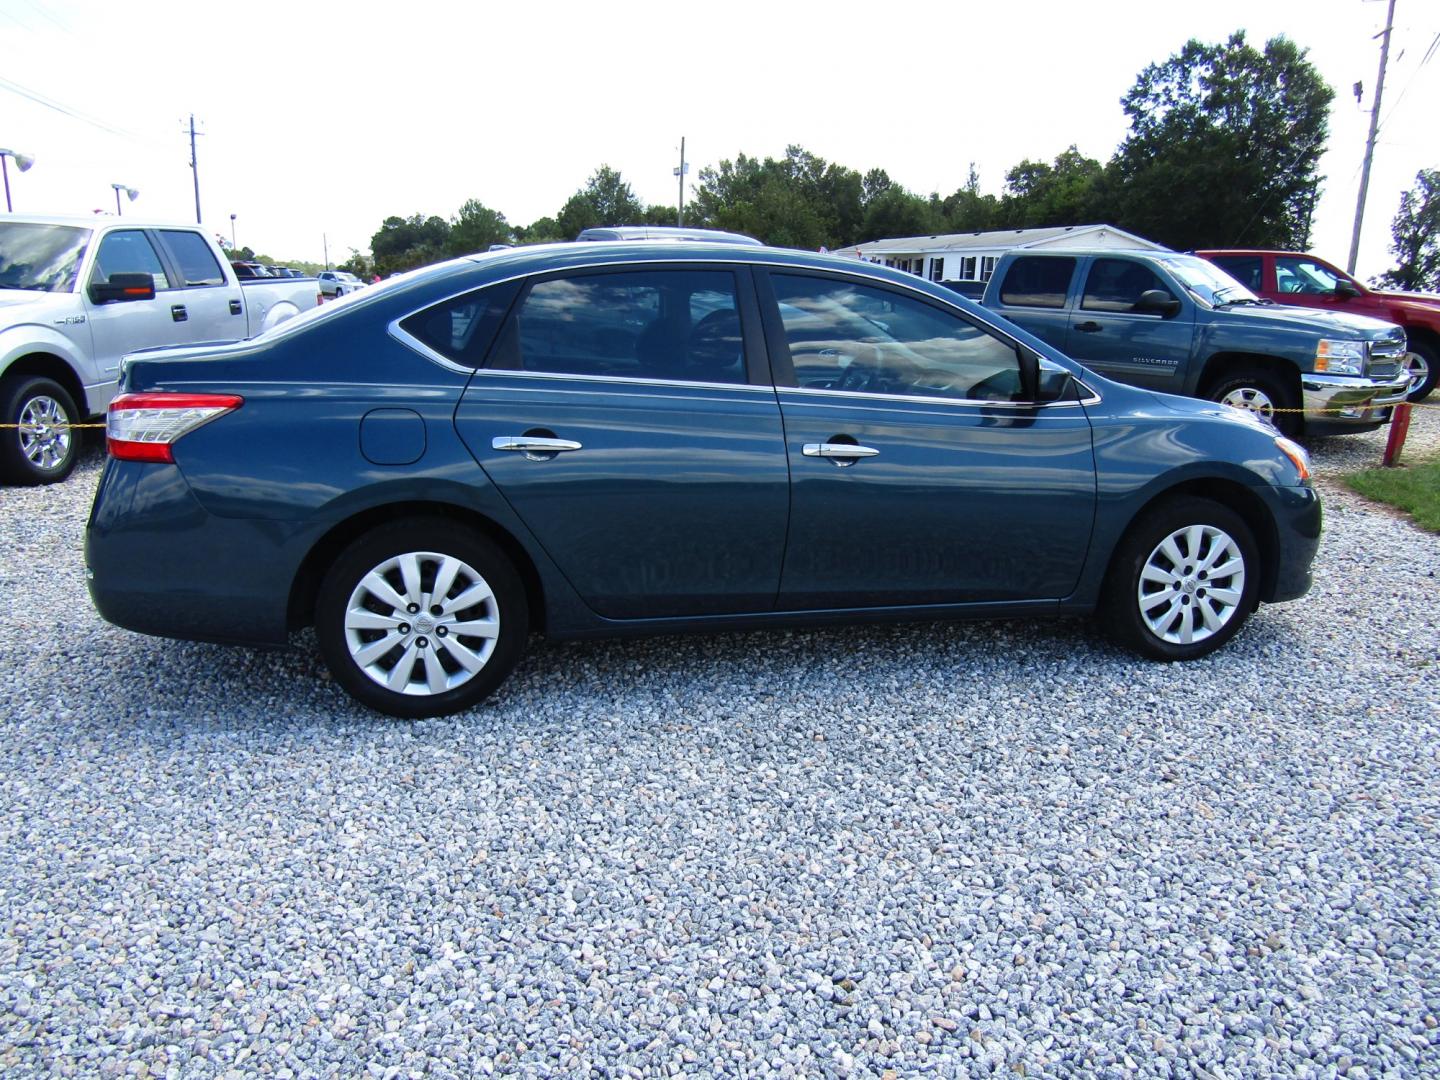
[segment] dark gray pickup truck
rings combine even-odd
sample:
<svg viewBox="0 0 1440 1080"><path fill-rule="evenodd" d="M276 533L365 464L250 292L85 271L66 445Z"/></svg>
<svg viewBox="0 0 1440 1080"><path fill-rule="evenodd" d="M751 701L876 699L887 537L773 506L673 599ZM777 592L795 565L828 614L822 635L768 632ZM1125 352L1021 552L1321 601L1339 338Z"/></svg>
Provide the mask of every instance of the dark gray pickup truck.
<svg viewBox="0 0 1440 1080"><path fill-rule="evenodd" d="M1408 383L1404 365L1407 343L1403 329L1373 318L1277 305L1262 299L1206 260L1190 255L1154 251L1072 250L1054 254L1012 253L1001 257L981 303L1100 373L1125 383L1245 407L1267 417L1284 433L1331 434L1371 430L1389 421L1390 406L1404 400Z"/></svg>

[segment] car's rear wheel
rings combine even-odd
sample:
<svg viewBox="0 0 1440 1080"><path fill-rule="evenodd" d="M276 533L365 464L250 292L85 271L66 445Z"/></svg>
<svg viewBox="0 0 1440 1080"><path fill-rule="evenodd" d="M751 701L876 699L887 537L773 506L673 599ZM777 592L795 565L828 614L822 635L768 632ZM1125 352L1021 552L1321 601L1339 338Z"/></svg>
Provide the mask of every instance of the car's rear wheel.
<svg viewBox="0 0 1440 1080"><path fill-rule="evenodd" d="M1122 643L1151 658L1169 661L1194 659L1214 651L1233 638L1256 605L1260 572L1257 548L1250 529L1238 514L1216 501L1195 497L1178 497L1159 504L1139 516L1117 548L1105 585L1100 615L1108 630Z"/></svg>
<svg viewBox="0 0 1440 1080"><path fill-rule="evenodd" d="M1298 406L1296 396L1279 377L1267 371L1258 369L1238 372L1225 377L1211 386L1207 395L1210 400L1254 412L1270 422L1283 434L1294 437L1302 428L1300 413L1294 411Z"/></svg>
<svg viewBox="0 0 1440 1080"><path fill-rule="evenodd" d="M43 377L20 377L0 382L0 424L13 425L0 430L0 478L11 484L35 485L59 482L69 476L78 461L80 433L71 426L79 421L79 412L67 391L54 381Z"/></svg>
<svg viewBox="0 0 1440 1080"><path fill-rule="evenodd" d="M321 652L334 678L359 702L390 715L411 719L444 715L468 709L488 696L512 670L522 654L529 629L525 589L509 558L485 536L443 518L424 518L386 524L363 535L341 553L321 583L315 610L315 626Z"/></svg>
<svg viewBox="0 0 1440 1080"><path fill-rule="evenodd" d="M1440 356L1435 348L1426 343L1411 342L1404 361L1407 374L1411 380L1407 395L1408 401L1417 402L1425 400L1434 389L1440 370Z"/></svg>

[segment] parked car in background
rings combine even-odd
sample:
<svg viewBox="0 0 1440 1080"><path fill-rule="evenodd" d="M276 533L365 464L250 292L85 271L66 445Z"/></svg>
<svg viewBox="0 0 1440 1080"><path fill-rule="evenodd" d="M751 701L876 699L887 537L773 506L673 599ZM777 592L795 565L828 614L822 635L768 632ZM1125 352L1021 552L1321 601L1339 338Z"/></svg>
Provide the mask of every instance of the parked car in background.
<svg viewBox="0 0 1440 1080"><path fill-rule="evenodd" d="M983 296L987 284L981 281L955 279L957 280L941 280L941 285L969 299L979 302Z"/></svg>
<svg viewBox="0 0 1440 1080"><path fill-rule="evenodd" d="M320 292L323 296L333 298L355 292L367 285L353 274L348 272L326 270L317 275Z"/></svg>
<svg viewBox="0 0 1440 1080"><path fill-rule="evenodd" d="M576 241L659 240L686 240L760 246L761 242L755 238L742 234L711 229L658 226L614 226L585 229L576 237Z"/></svg>
<svg viewBox="0 0 1440 1080"><path fill-rule="evenodd" d="M231 266L239 280L270 279L276 276L269 267L262 263L245 261L232 261Z"/></svg>
<svg viewBox="0 0 1440 1080"><path fill-rule="evenodd" d="M1325 260L1312 255L1290 252L1248 249L1197 251L1258 295L1281 304L1300 306L1326 311L1342 311L1375 317L1402 326L1407 337L1406 369L1410 379L1409 400L1417 402L1425 399L1434 390L1440 371L1440 294L1374 290Z"/></svg>
<svg viewBox="0 0 1440 1080"><path fill-rule="evenodd" d="M1212 400L1258 412L1284 433L1332 434L1372 430L1390 420L1390 406L1404 400L1408 385L1405 331L1387 322L1350 313L1301 310L1268 303L1210 262L1194 255L1155 251L1071 250L1054 253L1011 252L1002 256L983 296L984 306L1010 319L1091 369L1120 380L1161 391Z"/></svg>
<svg viewBox="0 0 1440 1080"><path fill-rule="evenodd" d="M1117 638L1153 659L1191 660L1225 644L1259 603L1295 599L1307 590L1322 517L1303 450L1249 413L1123 385L1088 371L1039 339L931 282L847 258L728 244L648 243L525 247L428 266L243 343L134 357L109 415L110 452L86 534L87 580L100 614L123 627L169 637L279 645L310 623L334 678L363 704L400 717L433 716L470 707L494 689L517 662L532 627L557 637L919 618L1081 614L1097 610Z"/></svg>
<svg viewBox="0 0 1440 1080"><path fill-rule="evenodd" d="M0 215L0 425L0 480L10 483L48 483L65 479L75 464L80 440L70 425L102 413L113 395L124 354L153 347L244 339L254 336L319 303L314 282L266 280L240 281L209 234L194 225L149 224L133 220Z"/></svg>

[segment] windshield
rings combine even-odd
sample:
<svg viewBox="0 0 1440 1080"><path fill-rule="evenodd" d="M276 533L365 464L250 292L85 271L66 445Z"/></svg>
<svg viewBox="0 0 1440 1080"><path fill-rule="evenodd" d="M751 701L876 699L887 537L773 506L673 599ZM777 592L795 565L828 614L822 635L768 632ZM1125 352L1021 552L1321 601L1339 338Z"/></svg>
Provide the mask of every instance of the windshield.
<svg viewBox="0 0 1440 1080"><path fill-rule="evenodd" d="M17 222L2 222L0 226L0 288L52 292L69 292L73 290L80 264L83 259L92 231L85 228Z"/></svg>
<svg viewBox="0 0 1440 1080"><path fill-rule="evenodd" d="M1201 299L1212 305L1239 303L1260 303L1259 298L1245 286L1213 264L1197 257L1182 256L1158 259L1190 291Z"/></svg>

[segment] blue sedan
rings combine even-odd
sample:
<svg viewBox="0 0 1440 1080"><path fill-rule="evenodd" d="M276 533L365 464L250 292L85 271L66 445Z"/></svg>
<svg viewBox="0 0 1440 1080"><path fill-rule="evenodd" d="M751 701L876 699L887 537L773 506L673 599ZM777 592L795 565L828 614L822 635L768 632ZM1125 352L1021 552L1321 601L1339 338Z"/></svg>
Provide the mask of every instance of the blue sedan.
<svg viewBox="0 0 1440 1080"><path fill-rule="evenodd" d="M1304 451L1246 412L1112 383L942 286L855 260L733 244L617 242L556 245L491 252L430 267L298 317L251 341L133 357L108 416L109 455L86 536L90 594L104 618L143 634L277 646L310 624L333 677L363 704L402 718L441 715L474 706L516 665L531 632L572 637L913 618L1096 614L1119 640L1156 660L1190 660L1224 645L1258 605L1305 594L1322 522Z"/></svg>

